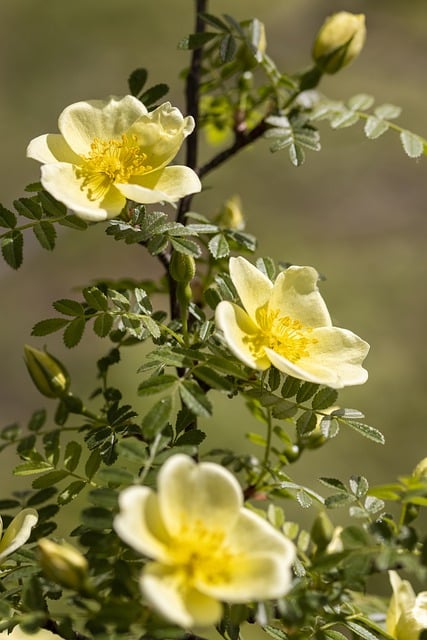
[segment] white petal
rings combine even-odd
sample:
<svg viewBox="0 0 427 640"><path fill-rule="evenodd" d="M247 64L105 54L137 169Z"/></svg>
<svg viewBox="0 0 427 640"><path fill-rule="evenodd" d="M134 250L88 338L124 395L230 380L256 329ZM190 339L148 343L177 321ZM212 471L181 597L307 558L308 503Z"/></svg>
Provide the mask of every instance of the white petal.
<svg viewBox="0 0 427 640"><path fill-rule="evenodd" d="M136 97L128 95L122 98L111 97L107 100L98 100L82 101L71 105L64 109L59 118L58 123L60 131L71 148L79 155L86 155L90 150L90 146L94 138L105 140L120 138L139 118L147 113L147 109Z"/></svg>
<svg viewBox="0 0 427 640"><path fill-rule="evenodd" d="M255 320L257 310L268 302L273 288L273 283L258 269L245 259L241 257L230 258L229 265L230 275L242 303L245 309L251 318Z"/></svg>
<svg viewBox="0 0 427 640"><path fill-rule="evenodd" d="M221 301L216 308L215 314L216 324L223 332L228 346L235 356L246 365L255 369L264 370L270 367L270 360L263 354L255 354L250 348L248 340L255 336L259 333L259 329L246 312L240 307L228 301Z"/></svg>
<svg viewBox="0 0 427 640"><path fill-rule="evenodd" d="M282 317L288 316L294 320L298 320L304 325L311 327L330 326L332 325L329 313L325 303L317 287L318 275L317 271L311 267L291 266L279 275L275 281L269 304L269 309L274 311L279 310Z"/></svg>
<svg viewBox="0 0 427 640"><path fill-rule="evenodd" d="M165 526L172 537L179 536L185 527L187 537L191 537L192 530L196 538L199 524L206 530L219 531L228 529L237 518L242 504L242 492L239 484L235 477L220 465L207 462L197 464L188 456L181 454L176 454L166 461L159 473L157 482L158 486L159 506Z"/></svg>
<svg viewBox="0 0 427 640"><path fill-rule="evenodd" d="M132 178L132 182L123 184L123 183L115 185L125 197L138 203L149 204L160 202L174 202L187 195L201 191L201 183L196 173L191 169L185 166L171 166L145 175Z"/></svg>
<svg viewBox="0 0 427 640"><path fill-rule="evenodd" d="M173 568L151 563L145 568L140 581L141 588L147 600L162 616L184 628L191 628L197 626L209 626L218 622L222 614L222 605L214 599L201 593L188 585L183 574Z"/></svg>
<svg viewBox="0 0 427 640"><path fill-rule="evenodd" d="M47 135L42 135L32 140L27 147L27 157L37 160L43 163L48 163L65 162L73 164L79 163L81 160L80 156L74 153L61 134L45 134Z"/></svg>
<svg viewBox="0 0 427 640"><path fill-rule="evenodd" d="M171 542L163 524L159 510L157 495L147 487L133 486L121 491L119 498L120 513L114 518L114 528L120 538L135 550L154 559L168 560L169 555L167 549Z"/></svg>
<svg viewBox="0 0 427 640"><path fill-rule="evenodd" d="M10 523L3 537L0 542L0 562L7 556L23 545L30 537L32 528L35 526L38 520L38 514L33 508L26 508L21 511Z"/></svg>
<svg viewBox="0 0 427 640"><path fill-rule="evenodd" d="M59 201L64 204L82 218L91 221L102 221L119 215L126 203L125 197L115 188L111 187L104 198L101 200L90 200L87 196L87 191L82 188L82 180L77 178L75 169L73 165L65 163L58 163L54 164L46 164L41 167L41 181L44 188Z"/></svg>

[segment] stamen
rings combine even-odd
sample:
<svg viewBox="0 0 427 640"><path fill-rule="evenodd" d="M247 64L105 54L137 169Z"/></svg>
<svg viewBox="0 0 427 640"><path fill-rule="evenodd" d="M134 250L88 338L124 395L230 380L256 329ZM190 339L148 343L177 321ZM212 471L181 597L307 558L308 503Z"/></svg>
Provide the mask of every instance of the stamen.
<svg viewBox="0 0 427 640"><path fill-rule="evenodd" d="M128 183L132 176L140 175L153 169L150 165L146 164L147 156L140 148L137 137L123 134L120 139L103 140L94 137L89 154L83 157L83 164L76 169L76 175L79 179L83 178L81 188L87 190L87 196L91 200L103 199L113 183Z"/></svg>
<svg viewBox="0 0 427 640"><path fill-rule="evenodd" d="M318 343L317 339L309 336L313 329L304 325L300 321L287 316L280 316L279 310L269 310L267 305L258 309L256 313L256 320L260 331L244 339L254 356L257 358L264 356L265 348L269 348L292 362L296 362L303 357L309 357L310 354L309 349L310 345Z"/></svg>

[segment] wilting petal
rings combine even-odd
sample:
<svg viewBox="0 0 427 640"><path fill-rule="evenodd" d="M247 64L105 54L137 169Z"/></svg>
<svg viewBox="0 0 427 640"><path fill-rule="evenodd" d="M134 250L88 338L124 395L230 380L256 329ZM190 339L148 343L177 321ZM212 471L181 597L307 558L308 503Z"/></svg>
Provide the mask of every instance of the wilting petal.
<svg viewBox="0 0 427 640"><path fill-rule="evenodd" d="M248 366L255 369L264 370L268 368L271 364L268 358L263 351L255 351L251 349L252 339L256 337L259 333L259 329L246 312L240 307L228 301L221 301L218 305L215 312L216 324L223 331L228 346L235 356Z"/></svg>
<svg viewBox="0 0 427 640"><path fill-rule="evenodd" d="M218 601L207 595L201 593L187 584L179 570L156 563L150 563L145 569L141 577L141 588L147 600L161 615L184 628L189 628L197 626L208 626L214 624L220 620L222 613L222 606Z"/></svg>
<svg viewBox="0 0 427 640"><path fill-rule="evenodd" d="M134 486L128 488L121 492L119 499L120 513L114 518L114 529L123 540L136 551L155 559L168 560L167 548L171 541L163 523L159 508L157 495L147 487Z"/></svg>
<svg viewBox="0 0 427 640"><path fill-rule="evenodd" d="M196 173L191 169L185 166L170 166L157 171L133 178L133 181L129 183L118 183L115 185L125 197L136 202L146 204L161 202L175 202L186 195L201 191L201 183Z"/></svg>
<svg viewBox="0 0 427 640"><path fill-rule="evenodd" d="M33 508L26 508L21 511L10 523L3 537L0 542L0 562L7 556L23 545L30 537L32 528L35 526L38 520L38 514Z"/></svg>
<svg viewBox="0 0 427 640"><path fill-rule="evenodd" d="M101 140L118 139L134 124L137 119L147 113L147 109L136 97L128 95L122 98L111 97L107 100L100 100L82 101L66 107L59 117L58 123L59 129L67 142L74 152L80 155L85 155L89 153L91 145L95 137Z"/></svg>
<svg viewBox="0 0 427 640"><path fill-rule="evenodd" d="M185 527L187 531L193 528L196 533L195 523L203 523L203 529L225 530L229 529L237 517L242 503L241 489L236 479L221 466L211 463L202 463L198 465L188 456L177 454L167 460L159 474L158 481L160 509L165 526L171 535L179 535Z"/></svg>
<svg viewBox="0 0 427 640"><path fill-rule="evenodd" d="M61 134L45 134L33 139L27 147L27 157L37 160L43 163L51 163L64 162L74 164L78 164L81 162L81 158L71 149Z"/></svg>
<svg viewBox="0 0 427 640"><path fill-rule="evenodd" d="M255 321L257 310L267 303L270 297L273 287L273 283L258 269L241 256L237 258L230 258L229 264L230 274L231 278L245 309L251 318Z"/></svg>
<svg viewBox="0 0 427 640"><path fill-rule="evenodd" d="M269 309L275 310L279 310L281 316L288 316L293 319L297 319L304 325L310 327L332 326L329 313L325 303L317 287L318 275L317 271L311 267L291 266L283 272L279 274L274 284L269 303Z"/></svg>
<svg viewBox="0 0 427 640"><path fill-rule="evenodd" d="M92 221L99 221L114 217L119 215L126 203L125 197L112 185L108 191L105 197L101 199L90 200L87 195L87 191L82 187L83 179L78 179L76 175L76 170L73 165L65 163L45 164L41 169L41 181L44 188L55 198L77 213L81 218Z"/></svg>

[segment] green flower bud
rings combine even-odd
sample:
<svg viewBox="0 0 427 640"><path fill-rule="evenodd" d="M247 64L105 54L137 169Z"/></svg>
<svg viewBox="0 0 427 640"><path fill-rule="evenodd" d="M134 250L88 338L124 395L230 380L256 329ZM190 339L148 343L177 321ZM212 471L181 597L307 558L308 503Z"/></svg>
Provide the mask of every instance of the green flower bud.
<svg viewBox="0 0 427 640"><path fill-rule="evenodd" d="M365 16L361 14L356 15L345 11L341 11L332 15L326 19L319 31L315 40L312 53L313 58L317 66L323 73L334 74L342 68L352 62L360 53L365 42L366 36Z"/></svg>
<svg viewBox="0 0 427 640"><path fill-rule="evenodd" d="M311 537L313 541L317 547L320 551L324 551L332 539L334 531L334 527L331 521L325 512L321 510L316 517L313 523L311 531Z"/></svg>
<svg viewBox="0 0 427 640"><path fill-rule="evenodd" d="M65 543L61 544L57 544L46 538L43 538L38 541L38 559L41 567L46 576L55 582L67 588L74 589L78 591L87 590L88 586L88 576L87 578L88 564L86 558L75 548Z"/></svg>
<svg viewBox="0 0 427 640"><path fill-rule="evenodd" d="M189 255L174 251L172 254L169 266L169 272L171 276L176 282L183 283L189 283L193 279L196 270L194 258Z"/></svg>
<svg viewBox="0 0 427 640"><path fill-rule="evenodd" d="M412 476L418 479L426 479L427 481L427 457L423 459L416 465L416 466L412 473Z"/></svg>
<svg viewBox="0 0 427 640"><path fill-rule="evenodd" d="M49 398L62 398L67 392L70 385L70 378L68 373L64 366L59 361L46 351L41 351L25 344L24 351L25 364L34 383L39 392Z"/></svg>
<svg viewBox="0 0 427 640"><path fill-rule="evenodd" d="M245 226L245 222L242 210L241 201L239 195L235 195L226 200L222 208L214 220L219 226L236 230L243 230Z"/></svg>

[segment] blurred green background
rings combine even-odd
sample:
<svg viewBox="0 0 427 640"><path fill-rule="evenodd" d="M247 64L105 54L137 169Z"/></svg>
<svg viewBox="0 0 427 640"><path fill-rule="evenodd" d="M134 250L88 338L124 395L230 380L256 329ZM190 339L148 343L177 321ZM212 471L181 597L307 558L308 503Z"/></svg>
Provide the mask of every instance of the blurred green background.
<svg viewBox="0 0 427 640"><path fill-rule="evenodd" d="M391 481L396 475L409 472L426 454L427 301L426 212L425 204L427 159L411 160L404 155L396 135L390 132L374 143L365 138L360 126L334 133L325 125L321 128L323 152L309 154L303 167L295 169L283 153L272 156L265 141L245 151L231 163L207 178L204 192L194 200L194 209L212 215L231 194L241 193L248 229L259 237L259 254L290 262L315 266L327 279L320 285L336 325L352 329L372 345L367 365L370 375L369 384L344 391L340 404L364 410L367 422L381 429L387 438L385 447L368 442L353 432L343 432L320 451L306 454L290 473L298 480L313 484L319 475L347 477L352 474L364 474L373 483ZM65 106L79 100L126 94L128 73L140 65L150 69L150 83L167 82L171 87L170 100L185 109L179 73L188 63L188 53L176 50L176 43L192 30L193 21L191 0L0 0L0 120L3 133L0 160L0 195L6 207L23 194L24 185L39 178L38 164L24 158L27 141L42 133L56 131L57 116ZM368 41L361 57L351 67L324 81L320 89L331 98L345 98L360 92L373 93L378 103L391 102L404 107L400 122L421 135L427 136L425 68L427 57L427 6L425 0L250 0L230 2L211 0L210 11L232 13L238 20L257 16L267 24L268 51L282 71L295 72L309 64L312 41L325 16L342 9L367 14ZM29 338L32 325L39 320L52 315L51 302L57 298L74 296L73 288L98 278L145 277L158 272L158 266L137 247L122 246L106 236L101 224L84 233L61 231L55 254L46 253L28 236L24 265L17 273L0 265L1 324L0 425L27 420L33 410L47 405L33 388L23 364L22 347L26 341L39 348L45 345L68 365L76 392L86 394L95 387L93 360L108 351L108 342L99 340L89 331L81 346L69 352L55 335L43 341ZM219 399L216 414L206 427L208 432L207 448L224 444L224 434L238 450L250 450L243 433L263 426L252 421L236 400ZM130 399L141 377L135 373L143 354L137 350L115 372L127 387ZM9 469L17 462L13 455L3 455L0 465L4 497L9 493Z"/></svg>

